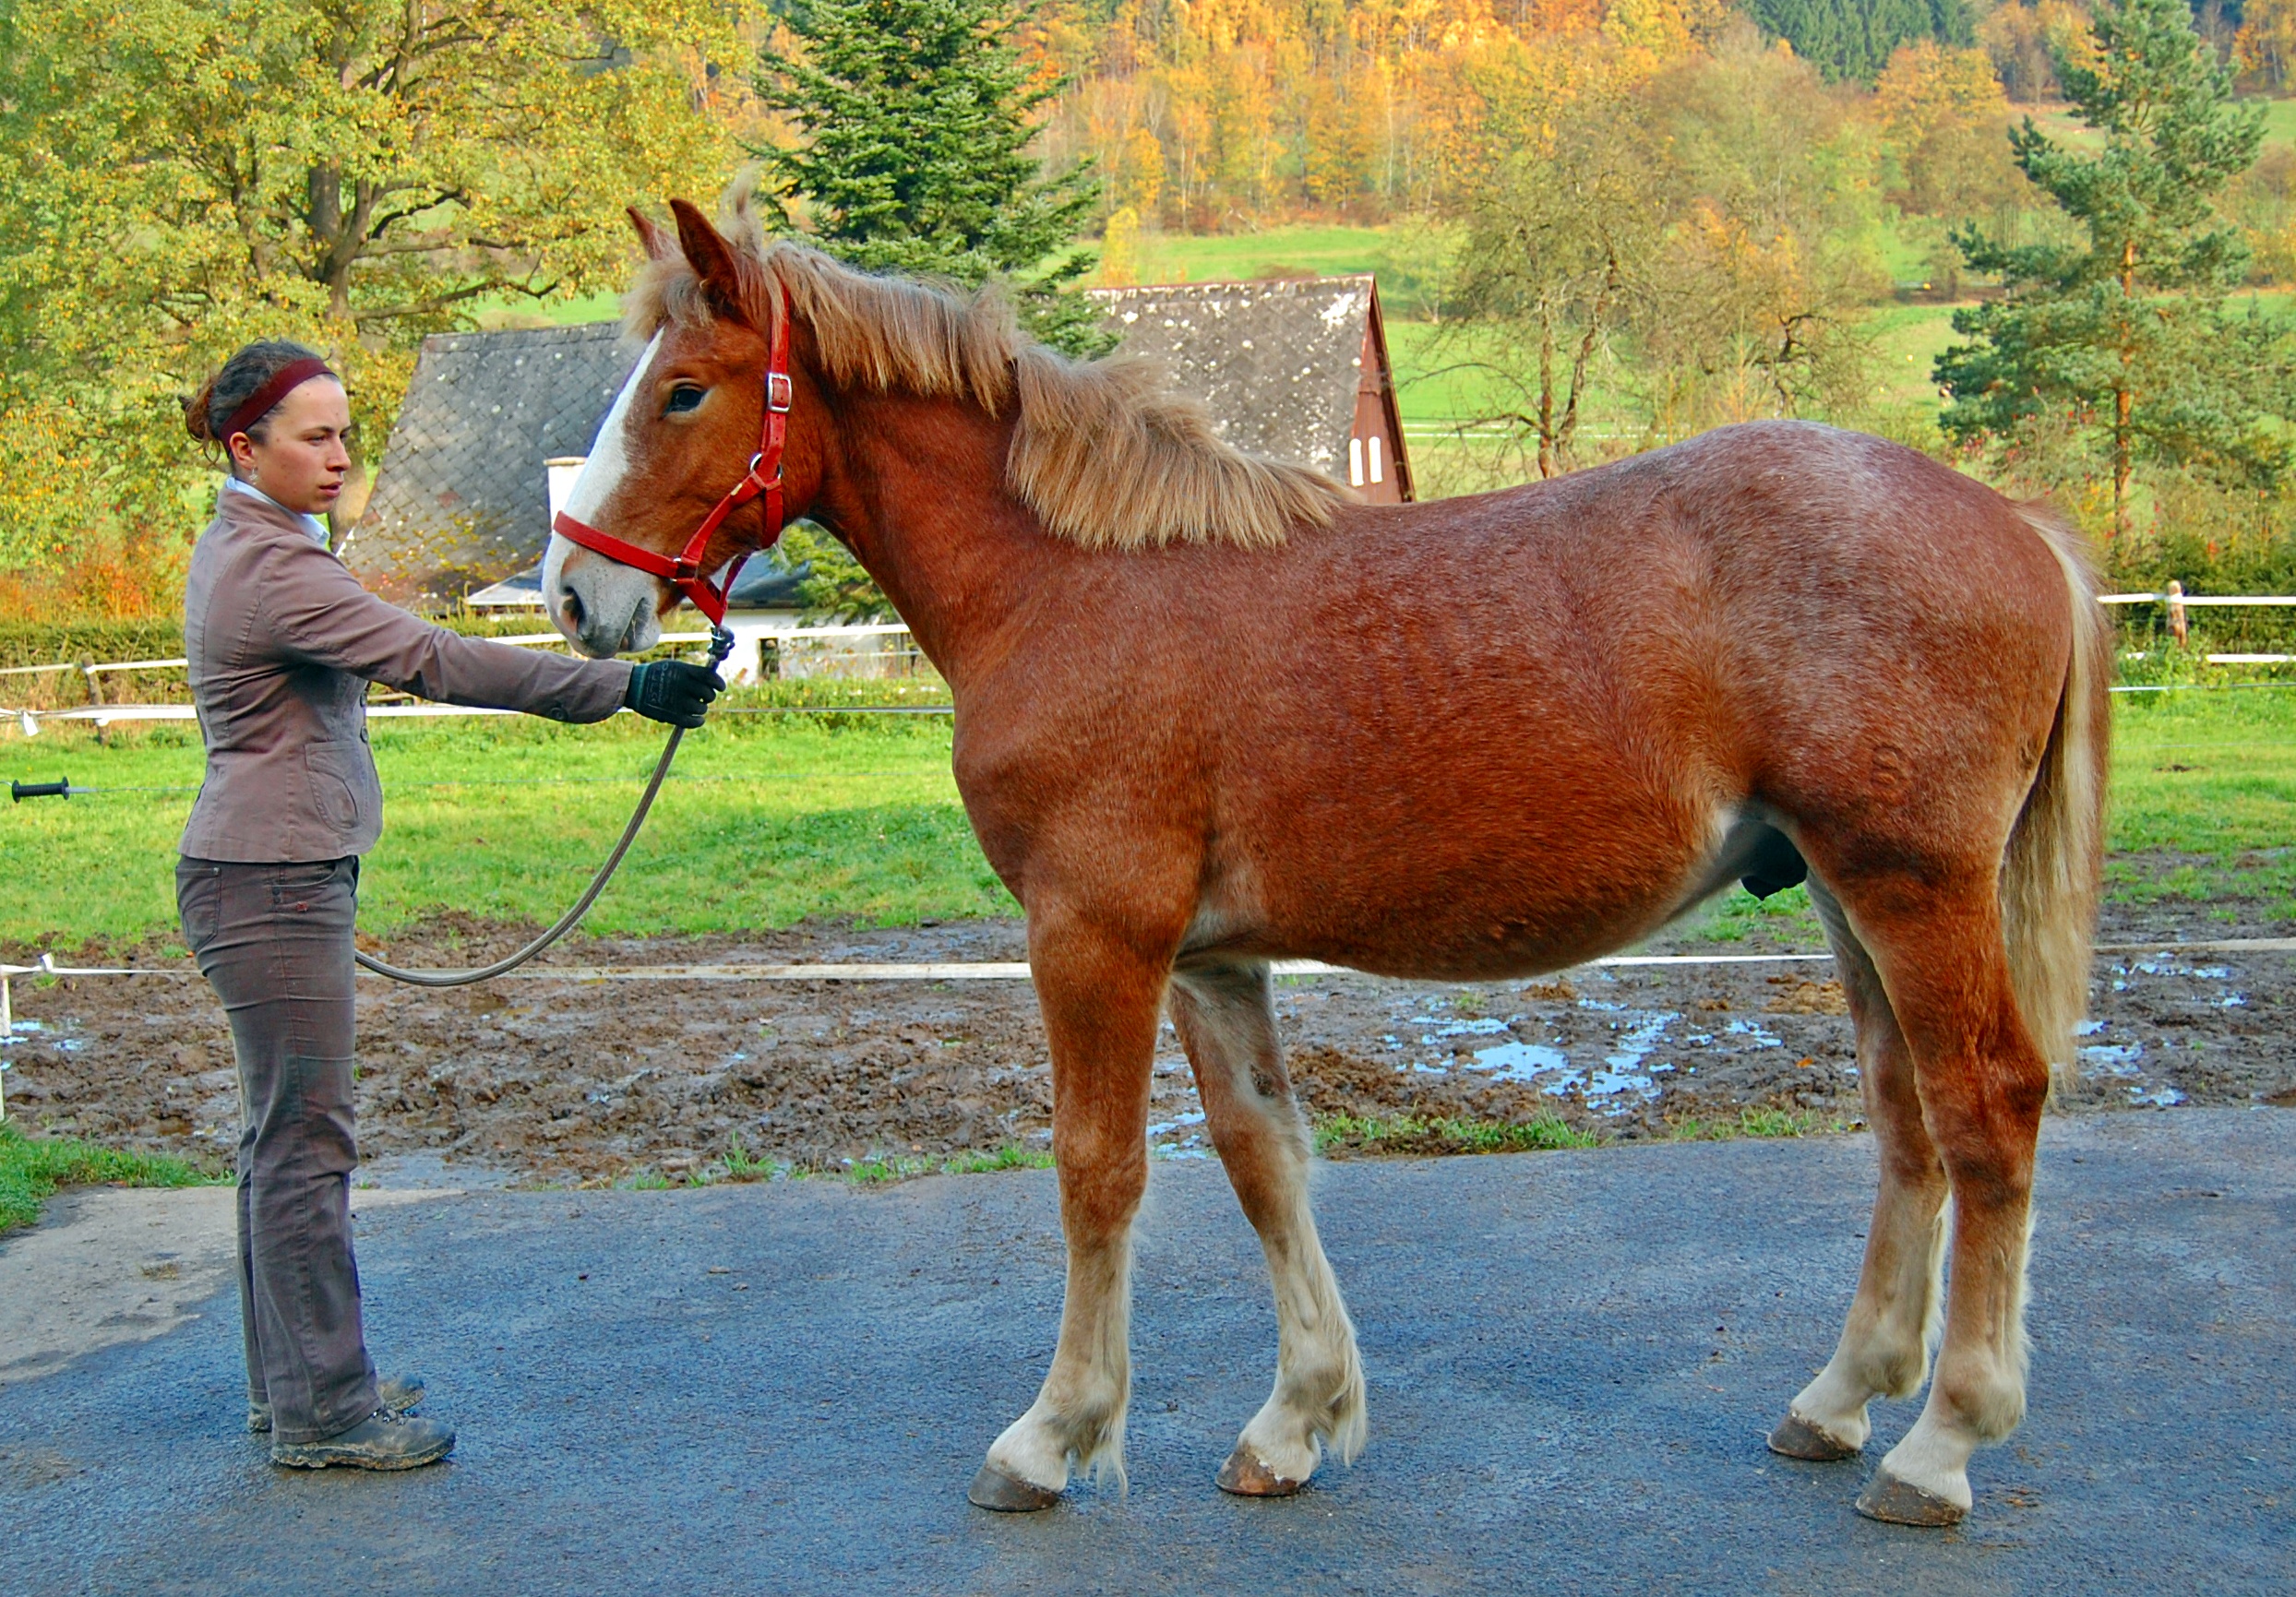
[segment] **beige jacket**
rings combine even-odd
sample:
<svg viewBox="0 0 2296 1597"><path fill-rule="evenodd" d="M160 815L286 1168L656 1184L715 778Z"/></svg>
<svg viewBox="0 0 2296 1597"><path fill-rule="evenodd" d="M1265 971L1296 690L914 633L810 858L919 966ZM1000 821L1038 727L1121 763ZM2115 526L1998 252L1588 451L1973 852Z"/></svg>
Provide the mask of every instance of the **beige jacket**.
<svg viewBox="0 0 2296 1597"><path fill-rule="evenodd" d="M369 594L313 533L314 523L254 493L227 489L191 557L185 597L185 639L190 682L207 751L206 776L179 846L185 856L230 862L314 862L366 852L381 829L381 791L365 733L365 695L371 680L439 702L522 710L573 723L604 721L623 704L631 669L628 662L588 661L460 637Z"/></svg>

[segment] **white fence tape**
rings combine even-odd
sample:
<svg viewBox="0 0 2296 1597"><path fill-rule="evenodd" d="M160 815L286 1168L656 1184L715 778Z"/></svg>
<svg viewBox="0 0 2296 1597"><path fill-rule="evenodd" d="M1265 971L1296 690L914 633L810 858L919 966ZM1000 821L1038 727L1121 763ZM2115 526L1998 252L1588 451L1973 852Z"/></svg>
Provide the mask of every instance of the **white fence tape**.
<svg viewBox="0 0 2296 1597"><path fill-rule="evenodd" d="M41 721L91 721L99 727L127 721L180 721L197 720L193 706L179 704L94 704L61 710L7 709L6 715L20 720L28 733L35 733ZM0 668L0 676L78 671L90 677L102 673L186 668L187 659L161 659L87 664L73 662ZM765 635L779 640L798 641L888 636L911 631L903 623L878 623L778 629ZM368 706L370 718L395 718L508 714L499 709L443 705L387 703ZM496 637L486 640L517 647L563 644L565 638L556 631ZM657 641L663 644L706 644L712 640L708 631L664 632Z"/></svg>
<svg viewBox="0 0 2296 1597"><path fill-rule="evenodd" d="M607 982L975 981L1030 980L1032 970L1025 961L973 961L969 962L759 963L603 967L529 967L496 979L589 983ZM1573 968L1708 967L1831 961L1827 951L1744 954L1626 955L1601 958ZM2296 953L2296 937L2224 939L2185 942L2152 941L2098 945L2097 954ZM193 967L81 967L59 965L47 954L34 965L0 965L0 980L25 975L66 978L192 977L198 973ZM1273 973L1281 976L1366 976L1368 972L1310 960L1272 961Z"/></svg>
<svg viewBox="0 0 2296 1597"><path fill-rule="evenodd" d="M2296 606L2296 596L2236 596L2178 594L2143 592L2099 595L2097 602L2107 604L2128 604L2177 602L2186 606Z"/></svg>

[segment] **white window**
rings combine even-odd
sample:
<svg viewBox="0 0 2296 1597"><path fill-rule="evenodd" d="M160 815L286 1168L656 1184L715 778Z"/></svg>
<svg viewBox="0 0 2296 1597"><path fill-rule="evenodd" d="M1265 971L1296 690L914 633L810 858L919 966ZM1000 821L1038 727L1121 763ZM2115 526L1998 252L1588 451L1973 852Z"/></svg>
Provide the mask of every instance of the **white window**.
<svg viewBox="0 0 2296 1597"><path fill-rule="evenodd" d="M1365 482L1362 439L1351 437L1349 444L1349 470L1351 485L1361 486Z"/></svg>
<svg viewBox="0 0 2296 1597"><path fill-rule="evenodd" d="M1384 481L1381 455L1381 438L1375 435L1369 439L1369 480L1375 483Z"/></svg>

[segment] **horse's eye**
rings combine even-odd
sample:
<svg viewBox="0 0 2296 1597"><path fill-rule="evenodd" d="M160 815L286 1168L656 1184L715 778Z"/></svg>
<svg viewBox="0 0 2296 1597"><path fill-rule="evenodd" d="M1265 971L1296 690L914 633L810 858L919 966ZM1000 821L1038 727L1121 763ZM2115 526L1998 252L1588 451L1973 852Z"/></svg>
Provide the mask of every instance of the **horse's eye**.
<svg viewBox="0 0 2296 1597"><path fill-rule="evenodd" d="M680 385L672 389L664 403L664 414L674 414L689 412L697 409L704 397L706 390L700 387L693 385Z"/></svg>

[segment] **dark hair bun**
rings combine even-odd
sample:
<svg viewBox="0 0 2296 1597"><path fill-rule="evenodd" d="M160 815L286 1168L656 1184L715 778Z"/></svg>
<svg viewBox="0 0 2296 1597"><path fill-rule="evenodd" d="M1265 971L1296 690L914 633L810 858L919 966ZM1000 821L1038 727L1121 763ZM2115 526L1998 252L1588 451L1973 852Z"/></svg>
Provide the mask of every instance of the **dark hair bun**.
<svg viewBox="0 0 2296 1597"><path fill-rule="evenodd" d="M196 441L217 447L227 442L222 433L233 414L278 373L297 361L319 358L315 351L292 340L264 340L243 347L183 405L186 432ZM264 418L244 429L258 442L263 441Z"/></svg>

